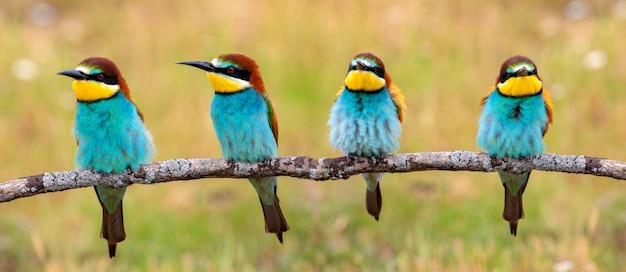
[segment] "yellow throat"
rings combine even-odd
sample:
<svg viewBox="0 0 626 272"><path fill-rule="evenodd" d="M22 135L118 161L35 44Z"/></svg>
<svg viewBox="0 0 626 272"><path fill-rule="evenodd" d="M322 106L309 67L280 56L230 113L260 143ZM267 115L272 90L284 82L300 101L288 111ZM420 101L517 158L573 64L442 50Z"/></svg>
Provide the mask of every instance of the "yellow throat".
<svg viewBox="0 0 626 272"><path fill-rule="evenodd" d="M500 93L509 96L518 97L532 95L539 93L542 89L542 83L536 76L532 75L530 76L514 77L509 79L502 83L498 83L497 87Z"/></svg>
<svg viewBox="0 0 626 272"><path fill-rule="evenodd" d="M245 89L251 87L251 84L247 81L236 78L223 75L216 73L208 72L207 77L209 81L214 88L215 92L222 93L232 93L240 91Z"/></svg>
<svg viewBox="0 0 626 272"><path fill-rule="evenodd" d="M83 80L74 80L72 83L72 88L76 96L79 101L87 102L91 102L112 97L114 95L120 90L119 85L109 85L93 81Z"/></svg>
<svg viewBox="0 0 626 272"><path fill-rule="evenodd" d="M354 70L349 72L345 80L345 85L349 90L358 91L376 91L381 89L385 86L386 82L384 79L380 78L371 72L358 70Z"/></svg>

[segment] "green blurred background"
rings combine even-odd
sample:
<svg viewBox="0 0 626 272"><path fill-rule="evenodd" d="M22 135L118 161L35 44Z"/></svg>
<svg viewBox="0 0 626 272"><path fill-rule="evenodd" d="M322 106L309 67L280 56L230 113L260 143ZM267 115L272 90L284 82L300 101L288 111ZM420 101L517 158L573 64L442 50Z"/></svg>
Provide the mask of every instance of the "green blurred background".
<svg viewBox="0 0 626 272"><path fill-rule="evenodd" d="M328 144L327 115L351 59L357 52L370 51L382 58L390 74L405 93L408 107L399 152L478 150L475 144L480 101L493 83L502 60L519 53L534 59L546 87L552 91L555 107L554 122L545 138L548 153L591 155L625 161L626 81L626 0L565 1L430 1L426 0L368 1L351 0L339 1L205 1L58 1L2 0L0 10L0 182L41 172L72 170L75 144L71 131L75 100L69 80L54 73L73 68L84 58L97 55L112 58L124 74L152 132L158 149L155 160L222 156L208 114L213 91L202 72L173 63L188 60L207 60L226 52L242 52L256 59L276 107L281 130L280 156L340 157ZM606 178L534 171L525 195L526 218L520 222L517 238L509 235L508 224L501 218L503 189L495 173L444 172L440 171L385 175L383 187L385 203L380 223L368 216L364 207L364 184L360 177L320 183L283 177L279 179L283 210L291 228L281 246L273 235L265 234L257 196L246 180L214 179L130 187L124 203L128 239L119 245L117 258L109 260L105 241L99 238L101 212L92 188L46 194L0 204L0 271L168 271L227 270L250 271L617 271L626 268L626 184Z"/></svg>

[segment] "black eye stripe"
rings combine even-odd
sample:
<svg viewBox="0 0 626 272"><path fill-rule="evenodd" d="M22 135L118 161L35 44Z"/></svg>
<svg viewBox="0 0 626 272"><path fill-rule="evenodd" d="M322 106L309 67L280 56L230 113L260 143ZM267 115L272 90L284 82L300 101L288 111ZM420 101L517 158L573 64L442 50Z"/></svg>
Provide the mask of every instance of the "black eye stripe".
<svg viewBox="0 0 626 272"><path fill-rule="evenodd" d="M230 67L220 68L215 68L215 71L218 73L233 77L247 81L251 80L250 79L251 74L249 71L242 69L236 68L232 66L228 66ZM228 68L234 68L234 72L230 73L228 73Z"/></svg>
<svg viewBox="0 0 626 272"><path fill-rule="evenodd" d="M366 70L371 72L377 75L378 77L383 78L384 78L385 71L384 70L377 67L367 67Z"/></svg>
<svg viewBox="0 0 626 272"><path fill-rule="evenodd" d="M98 73L100 74L94 74L88 75L88 79L91 80L99 82L102 82L108 85L115 85L119 84L119 83L116 76L107 75L102 73ZM98 76L103 74L104 78L100 79L99 80Z"/></svg>
<svg viewBox="0 0 626 272"><path fill-rule="evenodd" d="M366 66L366 71L372 72L373 73L379 77L382 78L384 78L385 70L378 67L370 67ZM357 65L351 65L353 64L349 65L348 72L357 69Z"/></svg>
<svg viewBox="0 0 626 272"><path fill-rule="evenodd" d="M509 73L508 72L500 76L499 81L499 83L503 83L510 78L517 77L517 75L515 72ZM537 70L535 69L536 70L528 71L528 76L537 75Z"/></svg>

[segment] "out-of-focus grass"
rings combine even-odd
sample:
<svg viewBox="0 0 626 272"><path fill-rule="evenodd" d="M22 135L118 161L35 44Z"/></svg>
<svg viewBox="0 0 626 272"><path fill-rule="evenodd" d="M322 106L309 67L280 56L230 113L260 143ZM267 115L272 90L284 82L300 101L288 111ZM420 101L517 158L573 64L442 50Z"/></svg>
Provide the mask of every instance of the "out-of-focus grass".
<svg viewBox="0 0 626 272"><path fill-rule="evenodd" d="M51 1L57 17L50 25L35 25L30 14L39 7L35 1L8 0L0 2L0 181L42 172L72 169L75 146L71 130L75 104L69 80L54 73L73 67L86 56L101 55L115 60L126 78L154 136L158 149L156 160L184 157L221 157L208 113L213 91L201 72L172 63L185 60L209 59L224 52L241 52L256 58L276 106L281 130L280 155L339 156L328 144L326 122L328 112L352 55L369 50L382 58L395 82L404 89L408 106L400 152L474 150L480 99L495 79L501 61L516 53L534 58L547 88L554 92L555 121L545 138L548 153L583 154L623 160L626 111L626 36L626 1L582 1L582 18L577 20L568 1L340 1L103 1L97 2ZM384 176L385 207L380 222L372 221L363 208L364 185L358 176L349 181L317 183L280 177L281 206L293 230L286 233L284 246L264 232L257 197L245 180L208 180L130 187L124 204L128 239L119 245L117 258L108 260L105 241L99 239L100 211L92 188L35 196L0 204L0 271L48 270L53 271L89 271L300 270L351 271L370 270L545 271L573 265L573 270L614 271L626 267L626 184L597 177L534 172L525 195L526 218L520 222L518 237L509 236L507 223L501 219L502 189L495 174L456 172L423 172ZM21 80L14 74L28 71L14 67L20 58L32 61L38 72L29 80Z"/></svg>

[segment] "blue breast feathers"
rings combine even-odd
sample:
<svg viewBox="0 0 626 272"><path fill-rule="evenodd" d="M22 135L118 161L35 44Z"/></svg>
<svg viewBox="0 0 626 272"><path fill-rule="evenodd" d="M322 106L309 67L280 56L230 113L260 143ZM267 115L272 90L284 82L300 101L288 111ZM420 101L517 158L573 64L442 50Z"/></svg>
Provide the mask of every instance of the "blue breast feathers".
<svg viewBox="0 0 626 272"><path fill-rule="evenodd" d="M102 172L121 172L127 169L137 170L141 164L148 163L153 156L155 151L150 134L145 127L138 113L135 105L120 92L110 98L94 102L77 102L77 112L74 127L74 132L78 145L75 161L76 166Z"/></svg>
<svg viewBox="0 0 626 272"><path fill-rule="evenodd" d="M330 127L330 141L334 148L339 150L345 154L352 154L360 156L370 156L381 155L395 151L399 148L399 143L398 139L401 134L401 124L399 120L396 106L391 98L388 90L385 88L382 90L374 93L368 92L355 92L344 89L331 108L330 117L328 123Z"/></svg>
<svg viewBox="0 0 626 272"><path fill-rule="evenodd" d="M541 93L532 96L520 97L510 97L501 95L498 91L493 91L486 100L482 114L479 120L479 128L477 140L478 146L484 149L492 156L501 157L510 157L514 158L531 156L544 153L543 133L542 130L548 122L548 116L546 110L544 101Z"/></svg>
<svg viewBox="0 0 626 272"><path fill-rule="evenodd" d="M221 146L223 156L228 159L239 161L254 162L277 156L277 144L270 126L268 114L269 108L263 97L255 89L249 88L239 92L227 94L216 93L213 99L211 110L211 116L216 133Z"/></svg>

